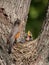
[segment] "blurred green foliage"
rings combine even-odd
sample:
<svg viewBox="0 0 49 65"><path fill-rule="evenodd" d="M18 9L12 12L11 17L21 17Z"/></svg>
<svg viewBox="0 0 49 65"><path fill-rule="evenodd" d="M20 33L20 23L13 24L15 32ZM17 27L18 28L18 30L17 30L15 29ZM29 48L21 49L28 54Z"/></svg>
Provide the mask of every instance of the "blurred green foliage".
<svg viewBox="0 0 49 65"><path fill-rule="evenodd" d="M37 39L37 37L39 34L40 33L43 22L44 14L45 16L45 10L47 6L48 0L32 0L31 3L30 10L28 16L28 21L26 25L26 32L29 30L32 32L34 40L36 37Z"/></svg>

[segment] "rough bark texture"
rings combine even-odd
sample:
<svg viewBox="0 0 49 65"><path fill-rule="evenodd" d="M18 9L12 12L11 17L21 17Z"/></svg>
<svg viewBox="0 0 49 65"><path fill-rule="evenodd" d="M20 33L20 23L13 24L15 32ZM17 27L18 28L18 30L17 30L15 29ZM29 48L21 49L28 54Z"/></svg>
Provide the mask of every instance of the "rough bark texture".
<svg viewBox="0 0 49 65"><path fill-rule="evenodd" d="M21 24L22 26L21 26L21 32L22 30L25 30L25 24L26 24L27 16L29 10L29 6L30 6L30 0L11 0L9 1L9 0L0 0L0 8L4 8L4 11L7 14L7 19L5 17L1 12L0 15L1 16L0 19L2 20L0 21L0 29L2 27L3 30L2 30L2 32L0 31L1 33L8 34L11 32L12 27L14 23L17 20L17 18L20 19L22 24ZM7 25L5 25L7 23ZM6 31L4 32L4 31ZM3 19L2 19L3 18ZM4 19L5 19L5 20ZM7 20L8 19L8 20ZM3 26L3 27L2 26ZM22 33L23 33L23 32ZM21 34L22 35L22 34Z"/></svg>
<svg viewBox="0 0 49 65"><path fill-rule="evenodd" d="M8 53L7 53L7 45L6 44L7 43L7 40L10 33L16 20L17 20L17 18L20 19L22 24L21 25L20 29L22 30L20 32L21 32L21 36L22 36L23 32L25 30L25 25L26 25L27 18L28 16L27 15L28 15L29 8L31 0L0 0L0 58L3 58L3 60L0 59L1 62L0 62L1 65L3 64L4 65L4 61L5 61L5 65L7 63L7 65L13 65L11 63L12 60L9 58L10 56L8 55ZM11 61L8 60L11 60ZM3 62L3 63L2 62ZM2 64L1 63L2 63ZM9 64L10 63L10 64Z"/></svg>
<svg viewBox="0 0 49 65"><path fill-rule="evenodd" d="M5 11L7 12L8 18L4 18L6 17L2 14L0 14L1 15L2 15L0 18L0 22L1 20L0 25L0 30L1 28L0 35L0 41L1 39L0 44L0 64L3 65L49 65L49 5L48 3L48 8L45 21L45 26L44 24L43 30L39 37L35 40L30 42L27 42L23 44L19 43L15 44L12 49L12 53L9 55L7 52L6 40L8 35L10 32L12 28L13 24L12 24L15 20L16 18L15 17L18 16L18 18L19 18L23 21L27 19L25 17L27 16L26 11L28 11L28 10L26 7L26 6L29 8L29 6L27 6L29 3L30 0L16 0L15 1L17 1L17 4L14 4L18 7L16 7L18 9L16 9L17 13L16 14L18 15L15 16L15 13L12 14L13 10L15 11L13 8L15 8L15 7L16 6L12 6L11 5L13 5L13 3L13 2L14 0L10 0L11 2L9 3L12 3L12 4L9 4L6 2L10 2L8 0L4 1L6 3L7 3L7 5L7 6L3 6L4 5L6 5L6 4L3 4L3 1L3 0L0 1L1 2L2 2L2 4L0 4L1 9L3 7L1 6L5 7ZM21 13L20 15L20 12L22 12L21 9L22 8L18 6L20 6L24 6L23 9L23 14ZM10 8L9 9L7 8L6 10L6 7L10 7L9 6L11 6ZM5 32L8 30L9 30L8 33L8 34ZM7 23L8 24L4 25L5 23L6 21ZM5 38L5 42L4 44L4 40ZM27 10L24 10L26 8ZM7 26L5 25L9 26L7 27L5 27ZM6 39L5 37L6 34ZM21 5L20 4L21 1ZM18 10L19 8L19 12ZM22 19L21 17L22 15ZM11 19L9 18L11 17ZM11 21L12 23L10 23ZM7 29L6 31L6 28L7 28ZM19 4L18 2L19 1ZM22 4L23 2L23 5ZM10 14L10 17L9 16Z"/></svg>
<svg viewBox="0 0 49 65"><path fill-rule="evenodd" d="M48 4L48 8L45 21L43 22L45 22L44 25L43 30L41 34L37 43L38 43L37 49L38 51L36 52L39 52L38 56L39 56L35 63L33 64L36 65L49 65L49 2Z"/></svg>

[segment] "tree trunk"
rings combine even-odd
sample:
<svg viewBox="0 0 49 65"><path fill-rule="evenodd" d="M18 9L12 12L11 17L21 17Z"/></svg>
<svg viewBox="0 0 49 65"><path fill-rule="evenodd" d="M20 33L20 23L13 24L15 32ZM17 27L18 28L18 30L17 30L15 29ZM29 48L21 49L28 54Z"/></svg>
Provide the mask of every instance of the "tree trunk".
<svg viewBox="0 0 49 65"><path fill-rule="evenodd" d="M1 8L5 8L6 13L8 16L9 17L5 18L7 16L3 15L3 13L0 14L1 15L2 15L0 18L0 22L1 20L0 25L0 30L1 28L0 37L0 41L1 39L0 44L0 64L3 65L49 65L49 2L48 4L48 8L45 21L45 25L43 27L42 33L40 35L36 40L23 44L18 43L17 45L16 43L14 47L13 45L12 53L10 55L7 53L7 49L6 44L5 45L9 32L10 34L13 25L16 19L17 18L18 18L22 21L25 21L24 23L26 24L26 20L29 8L30 4L30 2L29 1L31 0L15 0L14 2L14 0L10 0L8 4L8 1L7 0L3 2L3 0L1 0L2 3L0 5ZM5 30L6 31L5 29L6 27L8 32L6 34ZM15 7L16 9L16 14L14 13L15 11ZM23 7L21 11L21 5ZM12 4L9 4L10 2ZM17 1L17 3L15 2L16 1ZM7 2L7 7L6 5ZM28 5L29 3L29 7ZM13 6L11 5L15 5ZM27 10L27 14L26 12ZM3 26L4 24L4 28ZM24 30L23 28L22 30ZM19 1L19 4L18 2ZM16 8L15 6L16 5ZM25 25L24 26L25 28Z"/></svg>
<svg viewBox="0 0 49 65"><path fill-rule="evenodd" d="M4 1L4 0L0 0L0 8L4 8L4 11L7 14L7 17L9 21L8 23L7 21L6 22L3 21L0 24L3 22L3 23L6 23L7 22L6 28L8 28L5 34L9 34L11 32L11 30L14 23L15 23L16 20L17 20L17 18L20 19L22 24L21 24L21 32L22 32L21 35L21 36L24 30L25 30L25 25L26 25L27 17L28 17L27 15L28 15L29 8L31 0L28 0L26 1L26 0L25 1L24 0L16 0L14 1L14 0L10 0L10 1L6 0ZM4 27L6 26L3 24ZM9 28L11 28L9 29ZM9 31L7 32L7 31ZM9 25L8 24L9 24ZM7 25L8 25L8 26ZM4 29L4 28L3 28ZM9 33L8 33L9 32Z"/></svg>
<svg viewBox="0 0 49 65"><path fill-rule="evenodd" d="M38 38L37 42L37 46L35 56L36 54L36 58L33 62L32 65L49 65L49 3L48 1L48 6L47 10L46 17L43 23L44 23L44 25L42 31L42 32Z"/></svg>
<svg viewBox="0 0 49 65"><path fill-rule="evenodd" d="M17 17L21 22L20 22L20 27L19 28L21 29L20 32L21 33L21 37L23 37L23 34L25 30L25 26L27 21L28 13L29 11L30 2L31 2L31 0L0 0L0 63L2 65L3 64L3 65L12 65L13 62L12 62L12 60L10 60L11 58L7 52L8 49L7 49L7 46L6 43L7 43L7 40L8 39L12 29L16 20L17 20ZM21 24L21 23L23 23ZM17 24L16 25L17 25ZM17 28L17 27L16 27ZM17 29L16 30L17 30ZM19 29L18 29L19 30ZM15 32L15 31L14 32Z"/></svg>

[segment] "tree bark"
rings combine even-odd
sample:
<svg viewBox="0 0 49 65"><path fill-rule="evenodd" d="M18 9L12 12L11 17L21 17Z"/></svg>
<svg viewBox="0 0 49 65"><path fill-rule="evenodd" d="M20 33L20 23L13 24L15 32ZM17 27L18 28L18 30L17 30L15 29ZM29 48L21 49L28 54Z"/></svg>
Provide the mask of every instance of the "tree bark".
<svg viewBox="0 0 49 65"><path fill-rule="evenodd" d="M7 40L9 36L13 27L15 22L17 20L17 18L21 21L20 23L23 23L20 26L21 31L20 32L21 33L21 37L23 37L23 34L25 29L25 26L27 21L28 13L29 11L30 2L31 2L31 0L0 0L0 49L1 51L0 51L0 60L1 62L0 62L1 65L3 64L3 65L12 65L13 62L12 62L12 60L10 61L11 58L7 52L8 49L7 49L7 46L6 43L7 43ZM11 62L12 62L12 63Z"/></svg>
<svg viewBox="0 0 49 65"><path fill-rule="evenodd" d="M8 0L0 0L0 8L4 8L6 14L7 14L9 22L7 24L9 24L8 26L5 27L8 28L10 27L10 29L7 29L6 33L8 31L8 32L11 32L12 27L15 21L17 20L17 18L21 20L21 23L23 23L21 24L22 26L21 26L21 32L22 32L21 35L22 35L24 29L25 30L26 20L27 20L27 17L29 17L27 16L29 11L30 2L31 2L31 0L27 0L27 1L26 0L24 1L24 0L15 0L15 1L13 0L8 1ZM4 22L5 24L6 22ZM4 26L4 24L3 25ZM8 26L10 26L8 27ZM3 22L3 21L2 22ZM10 24L9 23L10 23ZM8 34L8 33L7 33Z"/></svg>
<svg viewBox="0 0 49 65"><path fill-rule="evenodd" d="M19 18L22 22L23 20L26 25L26 23L27 15L29 10L30 2L29 1L31 0L14 0L16 1L12 0L9 1L7 0L3 2L3 0L0 1L1 2L0 6L1 8L5 8L6 13L8 16L6 19L5 15L2 14L4 13L0 14L1 15L2 15L0 18L0 22L1 20L0 25L0 30L1 28L0 37L0 41L1 39L0 44L0 64L3 65L49 65L49 4L48 2L48 7L46 15L45 24L44 24L42 32L39 37L35 40L24 44L20 44L20 43L14 45L12 49L12 53L9 55L7 52L6 41L8 36L11 31L13 25L17 17L18 18ZM15 8L16 10L16 15L15 12ZM24 27L26 26L24 24ZM6 28L8 29L6 30L5 28ZM6 32L8 30L7 34ZM21 8L22 5L22 10ZM8 27L5 26L7 25ZM23 29L21 30L24 30L24 28ZM7 7L6 5L7 3ZM29 7L28 5L29 3ZM3 26L4 24L4 28Z"/></svg>
<svg viewBox="0 0 49 65"><path fill-rule="evenodd" d="M42 32L38 38L37 43L37 49L36 47L37 56L36 54L37 58L35 60L34 64L31 65L49 65L49 3L48 1L47 14L46 12L46 17L43 23L44 23L43 29Z"/></svg>

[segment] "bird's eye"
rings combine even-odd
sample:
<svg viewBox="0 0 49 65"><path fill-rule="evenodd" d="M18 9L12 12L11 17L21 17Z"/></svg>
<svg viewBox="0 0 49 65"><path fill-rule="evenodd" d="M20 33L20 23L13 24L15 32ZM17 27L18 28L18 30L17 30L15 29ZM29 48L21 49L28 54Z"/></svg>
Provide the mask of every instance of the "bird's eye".
<svg viewBox="0 0 49 65"><path fill-rule="evenodd" d="M20 25L21 20L19 20L18 17L14 24L15 27L16 23L18 25Z"/></svg>

